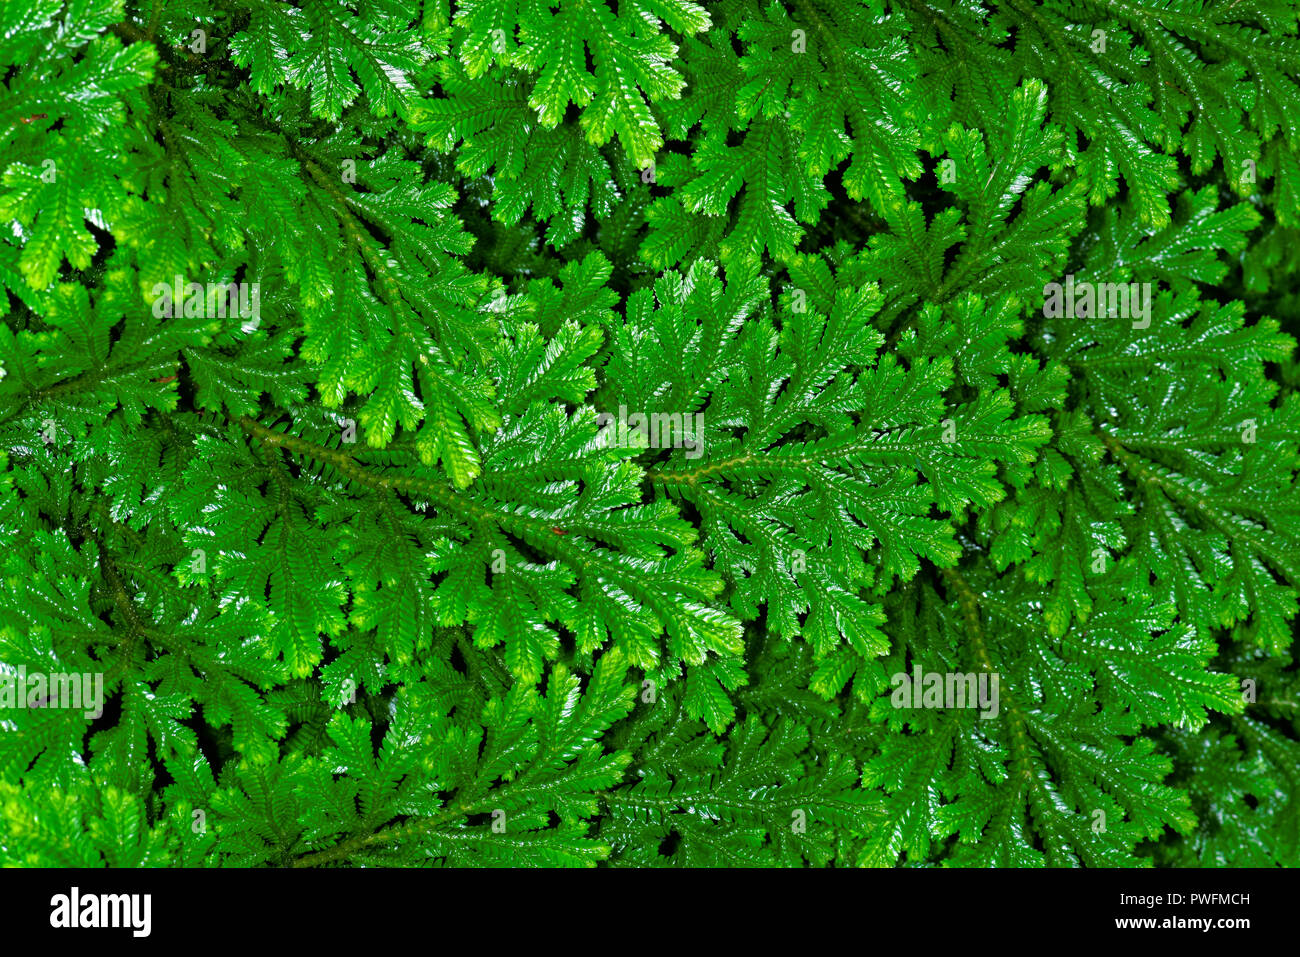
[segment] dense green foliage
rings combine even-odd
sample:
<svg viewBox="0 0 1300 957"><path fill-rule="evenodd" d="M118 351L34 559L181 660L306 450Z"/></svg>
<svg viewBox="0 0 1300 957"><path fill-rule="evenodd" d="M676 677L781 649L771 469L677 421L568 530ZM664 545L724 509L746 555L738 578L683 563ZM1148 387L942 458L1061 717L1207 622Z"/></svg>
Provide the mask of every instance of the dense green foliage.
<svg viewBox="0 0 1300 957"><path fill-rule="evenodd" d="M1292 643L1300 582L1300 377L1293 336L1300 328L1300 7L1288 0L719 0L424 0L0 0L0 673L102 674L104 711L17 706L0 709L0 864L37 865L1300 865L1300 686ZM895 707L891 675L915 670L1000 676L1000 709ZM1046 288L1070 282L1151 284L1149 320L1053 313ZM671 443L609 424L624 414L681 415ZM214 310L213 284L257 285L253 315Z"/></svg>

